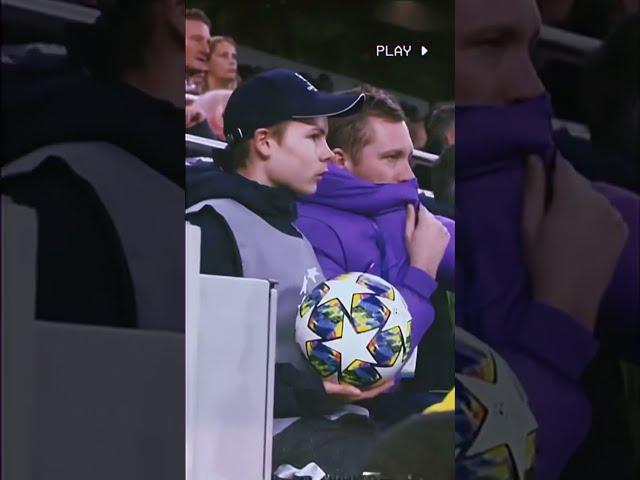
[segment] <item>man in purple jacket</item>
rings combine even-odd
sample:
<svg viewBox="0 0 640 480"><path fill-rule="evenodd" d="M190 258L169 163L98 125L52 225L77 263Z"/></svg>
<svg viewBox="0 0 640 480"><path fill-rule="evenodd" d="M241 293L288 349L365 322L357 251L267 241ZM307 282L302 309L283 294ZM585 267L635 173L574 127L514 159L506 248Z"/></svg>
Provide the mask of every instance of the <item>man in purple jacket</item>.
<svg viewBox="0 0 640 480"><path fill-rule="evenodd" d="M617 478L630 478L624 464L629 445L619 402L620 383L617 362L602 348L611 345L618 355L637 361L640 354L638 311L638 197L609 186L592 186L556 153L551 127L552 107L531 61L531 50L540 31L540 19L534 0L493 0L488 2L456 1L456 118L457 134L456 169L456 220L459 228L456 278L457 324L484 340L505 357L523 384L538 423L536 478L604 478L614 470Z"/></svg>
<svg viewBox="0 0 640 480"><path fill-rule="evenodd" d="M326 277L331 278L346 272L365 271L381 276L398 288L407 302L413 318L412 348L419 344L421 339L434 320L434 310L429 300L437 285L436 279L450 286L453 284L454 244L450 239L454 231L454 221L444 218L436 218L419 204L417 183L409 164L413 147L402 109L385 92L369 89L362 108L355 114L330 122L327 140L334 153L334 160L327 173L320 182L316 193L299 201L299 217L296 224L312 244Z"/></svg>

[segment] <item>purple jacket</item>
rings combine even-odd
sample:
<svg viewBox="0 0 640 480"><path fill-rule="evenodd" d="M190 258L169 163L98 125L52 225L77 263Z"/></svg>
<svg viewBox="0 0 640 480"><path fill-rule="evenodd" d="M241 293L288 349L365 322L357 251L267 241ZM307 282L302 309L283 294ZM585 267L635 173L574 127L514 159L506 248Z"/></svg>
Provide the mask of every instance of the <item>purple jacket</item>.
<svg viewBox="0 0 640 480"><path fill-rule="evenodd" d="M412 347L416 346L433 321L434 313L430 301L430 297L437 285L435 280L423 271L410 266L404 239L407 204L418 205L417 181L413 180L399 184L374 184L354 176L345 169L330 164L329 171L319 184L316 194L302 199L298 205L298 219L296 224L312 245L326 277L331 278L345 272L366 271L382 277L394 285L405 298L412 316ZM451 239L438 272L438 280L452 286L455 259L454 246L454 221L440 218L451 234Z"/></svg>
<svg viewBox="0 0 640 480"><path fill-rule="evenodd" d="M598 340L566 314L532 300L522 253L520 235L524 185L524 158L531 153L538 153L549 167L555 156L551 125L551 108L547 95L506 107L481 106L456 108L456 219L459 227L456 281L456 324L488 343L506 358L522 382L539 425L538 434L537 477L543 479L556 479L586 434L590 424L590 405L579 380L599 348ZM640 352L638 338L638 206L637 197L606 187L599 187L622 212L630 227L629 241L601 309L599 321L608 324L603 330L610 338L625 342L630 352Z"/></svg>

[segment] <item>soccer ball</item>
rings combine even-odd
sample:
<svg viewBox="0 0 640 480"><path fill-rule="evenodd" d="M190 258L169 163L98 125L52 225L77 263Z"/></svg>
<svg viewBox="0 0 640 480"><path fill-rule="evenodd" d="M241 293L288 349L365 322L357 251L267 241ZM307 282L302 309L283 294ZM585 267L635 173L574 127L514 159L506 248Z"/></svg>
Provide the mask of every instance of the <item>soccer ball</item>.
<svg viewBox="0 0 640 480"><path fill-rule="evenodd" d="M455 351L455 394L456 398L455 427L456 478L463 480L479 479L488 480L521 480L531 473L534 467L537 424L528 404L526 395L515 375L504 359L484 343L461 328L456 328Z"/></svg>
<svg viewBox="0 0 640 480"><path fill-rule="evenodd" d="M295 327L296 342L314 370L324 378L339 383L347 383L360 388L369 388L396 376L408 358L411 342L411 317L406 303L398 291L389 283L377 276L365 273L356 272L344 274L319 284L305 297L299 307Z"/></svg>

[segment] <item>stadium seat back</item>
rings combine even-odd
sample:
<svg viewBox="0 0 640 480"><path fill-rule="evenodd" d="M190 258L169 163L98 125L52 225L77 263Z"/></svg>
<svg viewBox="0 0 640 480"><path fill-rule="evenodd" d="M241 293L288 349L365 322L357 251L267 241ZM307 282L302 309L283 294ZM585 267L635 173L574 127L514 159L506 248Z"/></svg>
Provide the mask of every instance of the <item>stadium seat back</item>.
<svg viewBox="0 0 640 480"><path fill-rule="evenodd" d="M3 478L10 480L33 480L63 478L68 480L101 479L180 478L184 473L184 336L180 334L37 321L34 314L35 278L36 221L34 212L3 197L2 206L3 230L3 278L11 278L12 282L2 282L4 300L2 329L3 437L7 451L3 459Z"/></svg>
<svg viewBox="0 0 640 480"><path fill-rule="evenodd" d="M137 479L144 478L165 479L180 478L184 473L184 366L184 338L182 334L34 321L34 367L33 414L32 461L33 479L63 478L68 479Z"/></svg>
<svg viewBox="0 0 640 480"><path fill-rule="evenodd" d="M188 477L192 480L250 478L269 480L271 476L272 430L273 422L273 388L275 360L275 322L277 295L272 283L266 280L199 275L198 305L194 311L190 302L194 301L191 291L187 292L187 434ZM187 262L199 265L199 247L196 255L189 251L197 242L191 242L188 236ZM188 286L190 276L187 272Z"/></svg>
<svg viewBox="0 0 640 480"><path fill-rule="evenodd" d="M2 248L2 319L1 325L2 381L2 442L4 450L2 461L2 478L9 480L31 479L31 435L32 415L33 363L32 320L35 314L36 227L37 223L35 212L28 208L16 205L7 197L3 195L1 216Z"/></svg>
<svg viewBox="0 0 640 480"><path fill-rule="evenodd" d="M137 325L143 328L181 331L184 327L184 232L174 227L184 222L184 190L145 164L135 156L112 144L101 142L78 142L57 144L40 148L10 163L2 169L3 177L31 172L47 158L55 157L60 158L78 175L91 185L108 213L120 240L133 286ZM67 212L59 212L63 217Z"/></svg>
<svg viewBox="0 0 640 480"><path fill-rule="evenodd" d="M194 423L195 376L197 361L196 349L197 341L194 337L197 333L198 329L200 289L200 264L200 228L186 223L185 228L186 237L185 268L185 311L186 333L185 339L186 343L186 403L187 407L186 414L186 468L187 478L193 478L194 460L194 449L192 444Z"/></svg>

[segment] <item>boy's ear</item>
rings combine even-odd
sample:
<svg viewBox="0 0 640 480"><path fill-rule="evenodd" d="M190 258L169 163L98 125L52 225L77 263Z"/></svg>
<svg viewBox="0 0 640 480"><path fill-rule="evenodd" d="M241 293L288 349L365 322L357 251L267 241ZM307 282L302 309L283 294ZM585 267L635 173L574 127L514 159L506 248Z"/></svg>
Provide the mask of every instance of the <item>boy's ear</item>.
<svg viewBox="0 0 640 480"><path fill-rule="evenodd" d="M345 168L347 160L348 160L348 156L344 151L343 149L339 148L335 148L332 150L334 155L332 159L332 162L338 166L342 168Z"/></svg>
<svg viewBox="0 0 640 480"><path fill-rule="evenodd" d="M261 157L266 159L270 156L273 139L269 135L268 129L264 128L258 128L254 133L253 138L253 142L257 152Z"/></svg>

